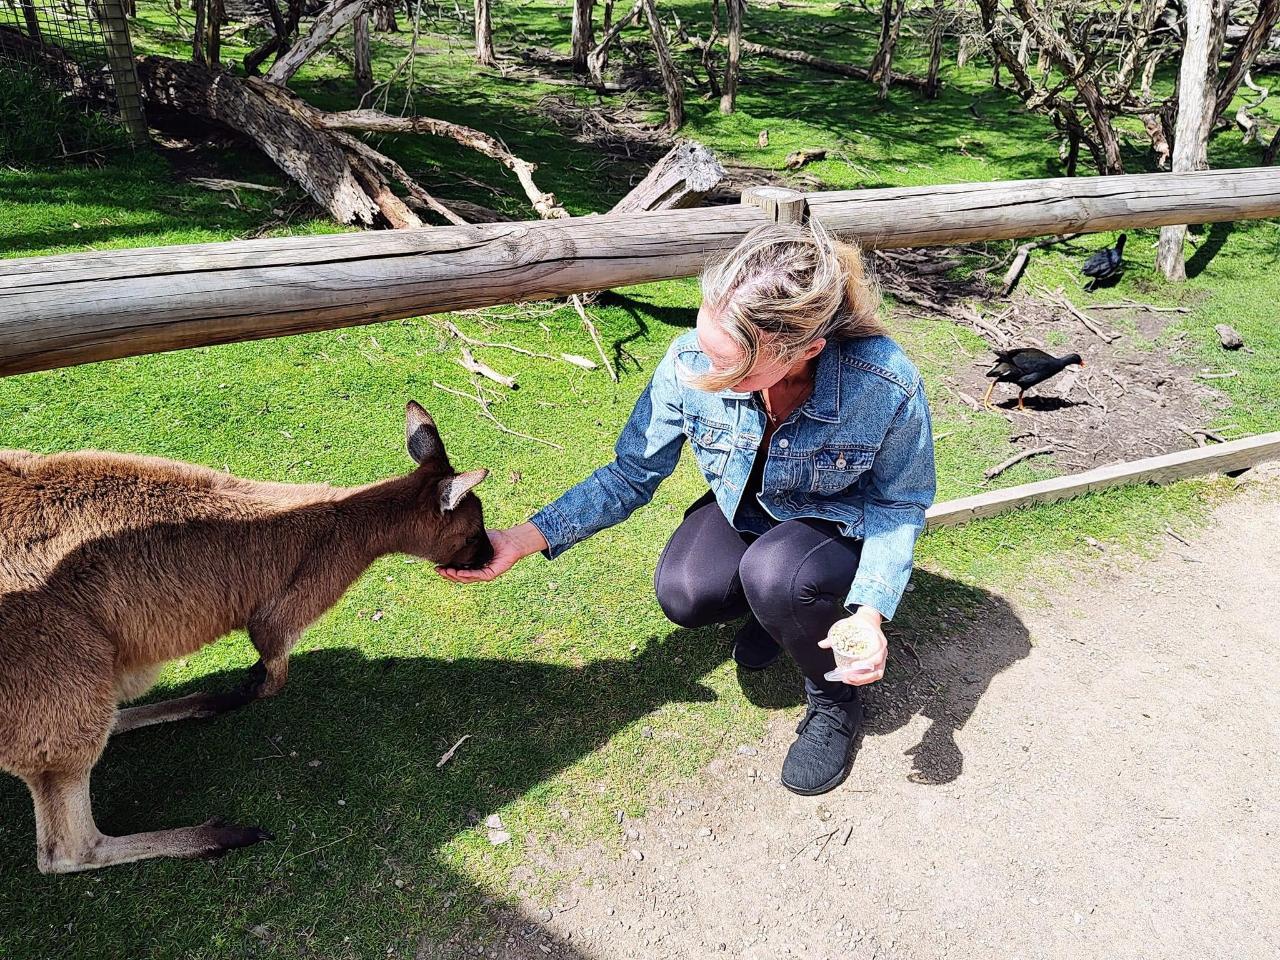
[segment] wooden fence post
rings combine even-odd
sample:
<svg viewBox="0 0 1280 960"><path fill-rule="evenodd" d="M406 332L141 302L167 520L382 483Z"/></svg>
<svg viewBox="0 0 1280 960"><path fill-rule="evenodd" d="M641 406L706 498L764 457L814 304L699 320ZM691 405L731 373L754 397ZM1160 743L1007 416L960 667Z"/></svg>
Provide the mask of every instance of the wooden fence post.
<svg viewBox="0 0 1280 960"><path fill-rule="evenodd" d="M807 214L807 204L804 194L787 188L767 186L758 186L744 189L740 196L740 202L761 208L773 221L780 223L803 223Z"/></svg>
<svg viewBox="0 0 1280 960"><path fill-rule="evenodd" d="M135 143L144 143L148 138L148 130L142 108L140 90L135 67L133 52L124 9L123 0L96 0L90 6L96 11L102 30L119 113L123 123Z"/></svg>

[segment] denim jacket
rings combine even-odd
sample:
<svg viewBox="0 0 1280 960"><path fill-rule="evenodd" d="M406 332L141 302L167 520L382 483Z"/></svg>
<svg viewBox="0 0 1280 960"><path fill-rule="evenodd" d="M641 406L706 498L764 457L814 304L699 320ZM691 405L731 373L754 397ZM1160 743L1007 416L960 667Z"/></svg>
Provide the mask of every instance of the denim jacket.
<svg viewBox="0 0 1280 960"><path fill-rule="evenodd" d="M759 502L739 505L763 436L766 416L756 395L726 390L710 393L685 384L681 372L704 373L710 365L692 330L676 339L659 365L617 441L615 458L530 518L548 541L547 557L554 558L574 544L622 520L651 499L660 482L674 471L686 439L725 516L740 530L763 534L773 522L805 517L836 521L844 535L862 540L861 558L845 603L850 611L866 603L891 619L911 576L914 547L935 494L935 470L930 416L919 373L894 340L881 336L830 342L819 355L811 397L776 429L770 441Z"/></svg>

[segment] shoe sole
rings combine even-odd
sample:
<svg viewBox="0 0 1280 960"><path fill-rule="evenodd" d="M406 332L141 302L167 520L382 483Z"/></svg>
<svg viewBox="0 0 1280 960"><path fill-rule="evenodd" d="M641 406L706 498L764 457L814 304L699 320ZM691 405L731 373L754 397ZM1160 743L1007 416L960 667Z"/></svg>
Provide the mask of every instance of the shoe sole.
<svg viewBox="0 0 1280 960"><path fill-rule="evenodd" d="M762 671L773 665L780 657L782 652L780 648L776 651L772 657L763 663L755 664L744 663L738 656L738 647L735 643L732 653L732 658L738 666L747 671L756 672Z"/></svg>
<svg viewBox="0 0 1280 960"><path fill-rule="evenodd" d="M805 796L815 796L831 791L843 783L851 772L852 762L852 756L849 761L838 775L817 788L803 789L790 784L783 778L779 778L780 783L787 789L795 794Z"/></svg>

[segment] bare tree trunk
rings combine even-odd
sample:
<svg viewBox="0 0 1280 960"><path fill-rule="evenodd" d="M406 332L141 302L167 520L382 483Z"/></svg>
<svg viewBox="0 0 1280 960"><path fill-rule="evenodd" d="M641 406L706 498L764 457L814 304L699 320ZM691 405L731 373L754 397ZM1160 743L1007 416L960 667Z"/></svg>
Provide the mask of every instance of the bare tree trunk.
<svg viewBox="0 0 1280 960"><path fill-rule="evenodd" d="M1076 177L1081 139L1078 129L1072 127L1068 129L1067 138L1068 138L1066 155L1065 176L1070 177Z"/></svg>
<svg viewBox="0 0 1280 960"><path fill-rule="evenodd" d="M220 36L222 23L225 17L223 5L223 0L205 0L206 6L206 62L211 67L217 67L220 63Z"/></svg>
<svg viewBox="0 0 1280 960"><path fill-rule="evenodd" d="M483 66L494 66L496 62L493 44L490 0L475 0L475 37L477 62Z"/></svg>
<svg viewBox="0 0 1280 960"><path fill-rule="evenodd" d="M725 0L728 23L728 52L723 91L720 102L720 113L729 114L734 112L741 54L744 0Z"/></svg>
<svg viewBox="0 0 1280 960"><path fill-rule="evenodd" d="M316 19L311 29L303 39L278 58L266 75L265 80L278 85L286 85L297 70L313 55L326 44L344 27L353 21L363 8L364 0L333 0ZM215 0L206 0L211 3Z"/></svg>
<svg viewBox="0 0 1280 960"><path fill-rule="evenodd" d="M880 67L888 41L893 15L893 8L895 0L882 0L881 9L880 31L877 42L877 51L873 58L869 67L872 79L878 79Z"/></svg>
<svg viewBox="0 0 1280 960"><path fill-rule="evenodd" d="M21 4L29 38L38 43L43 43L43 37L39 20L33 0L21 0Z"/></svg>
<svg viewBox="0 0 1280 960"><path fill-rule="evenodd" d="M588 70L588 56L593 46L592 39L592 17L594 0L574 0L572 24L572 69L575 74L586 74Z"/></svg>
<svg viewBox="0 0 1280 960"><path fill-rule="evenodd" d="M683 125L684 118L683 95L683 78L671 59L661 23L658 16L654 0L644 0L644 12L648 21L668 102L668 110L667 131L674 132Z"/></svg>
<svg viewBox="0 0 1280 960"><path fill-rule="evenodd" d="M1218 85L1214 119L1226 112L1239 86L1249 72L1258 54L1266 44L1280 17L1280 0L1259 0L1256 18L1234 52L1227 71Z"/></svg>
<svg viewBox="0 0 1280 960"><path fill-rule="evenodd" d="M356 89L362 104L365 97L373 88L370 41L370 14L366 11L362 11L355 20L353 33L354 53L354 78Z"/></svg>
<svg viewBox="0 0 1280 960"><path fill-rule="evenodd" d="M1218 64L1224 39L1226 0L1200 0L1186 6L1186 33L1178 82L1178 101L1171 169L1177 173L1207 169L1207 142L1216 116ZM1186 226L1161 227L1156 265L1165 278L1172 281L1185 281L1184 245Z"/></svg>
<svg viewBox="0 0 1280 960"><path fill-rule="evenodd" d="M878 98L886 100L892 79L892 64L897 43L900 36L901 26L905 10L905 0L885 0L884 11L888 18L887 23L883 22L879 49L873 62L872 75L879 84Z"/></svg>
<svg viewBox="0 0 1280 960"><path fill-rule="evenodd" d="M385 0L385 2L376 2L372 8L372 26L375 31L384 32L398 32L399 28L397 23L395 6L393 0Z"/></svg>
<svg viewBox="0 0 1280 960"><path fill-rule="evenodd" d="M722 96L722 91L716 74L717 70L713 51L720 35L720 0L711 0L711 33L706 46L702 48L702 63L707 79L710 97L718 99Z"/></svg>
<svg viewBox="0 0 1280 960"><path fill-rule="evenodd" d="M1156 69L1163 56L1163 50L1157 49L1148 58L1144 66L1141 81L1141 95L1144 100L1150 100L1152 96L1152 86Z"/></svg>
<svg viewBox="0 0 1280 960"><path fill-rule="evenodd" d="M925 96L929 99L935 99L939 92L939 74L942 56L945 25L945 0L935 0L929 35L930 53L930 58L926 82Z"/></svg>
<svg viewBox="0 0 1280 960"><path fill-rule="evenodd" d="M1270 165L1276 162L1278 153L1280 155L1280 128L1276 132L1264 153L1261 161L1262 165Z"/></svg>
<svg viewBox="0 0 1280 960"><path fill-rule="evenodd" d="M216 0L193 0L193 6L194 22L192 44L192 61L202 66L207 65L205 40L206 26L206 9L209 3L216 2Z"/></svg>
<svg viewBox="0 0 1280 960"><path fill-rule="evenodd" d="M607 65L609 49L625 27L640 15L644 0L636 0L635 4L625 16L607 28L597 46L589 53L587 61L589 75L597 87L604 87L604 70ZM611 16L612 2L606 4L606 20Z"/></svg>
<svg viewBox="0 0 1280 960"><path fill-rule="evenodd" d="M1152 143L1152 147L1156 157L1157 169L1167 170L1170 160L1170 147L1164 132L1164 128L1157 113L1147 113L1141 115L1141 119Z"/></svg>
<svg viewBox="0 0 1280 960"><path fill-rule="evenodd" d="M1024 23L1034 34L1035 41L1046 50L1051 59L1063 73L1074 78L1075 87L1094 127L1097 150L1091 145L1101 173L1105 175L1124 173L1118 138L1106 98L1100 90L1097 77L1088 70L1089 62L1086 56L1072 46L1068 38L1059 33L1033 0L1013 0L1013 5ZM998 60L1013 72L1017 57L1006 58L1002 55ZM1019 63L1016 69L1026 75Z"/></svg>

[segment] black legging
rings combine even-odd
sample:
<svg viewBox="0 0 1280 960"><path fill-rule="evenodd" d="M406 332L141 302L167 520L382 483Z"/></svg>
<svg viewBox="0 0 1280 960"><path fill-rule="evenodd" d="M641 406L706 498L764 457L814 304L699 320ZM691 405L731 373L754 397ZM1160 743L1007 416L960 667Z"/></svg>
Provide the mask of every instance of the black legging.
<svg viewBox="0 0 1280 960"><path fill-rule="evenodd" d="M781 522L761 536L735 531L709 492L687 510L684 519L662 552L654 576L658 602L669 619L689 629L732 620L751 613L796 662L811 689L843 701L854 692L850 685L825 680L823 674L835 668L832 652L818 646L834 622L848 615L843 605L859 561L861 543L843 536L834 522L803 518Z"/></svg>

